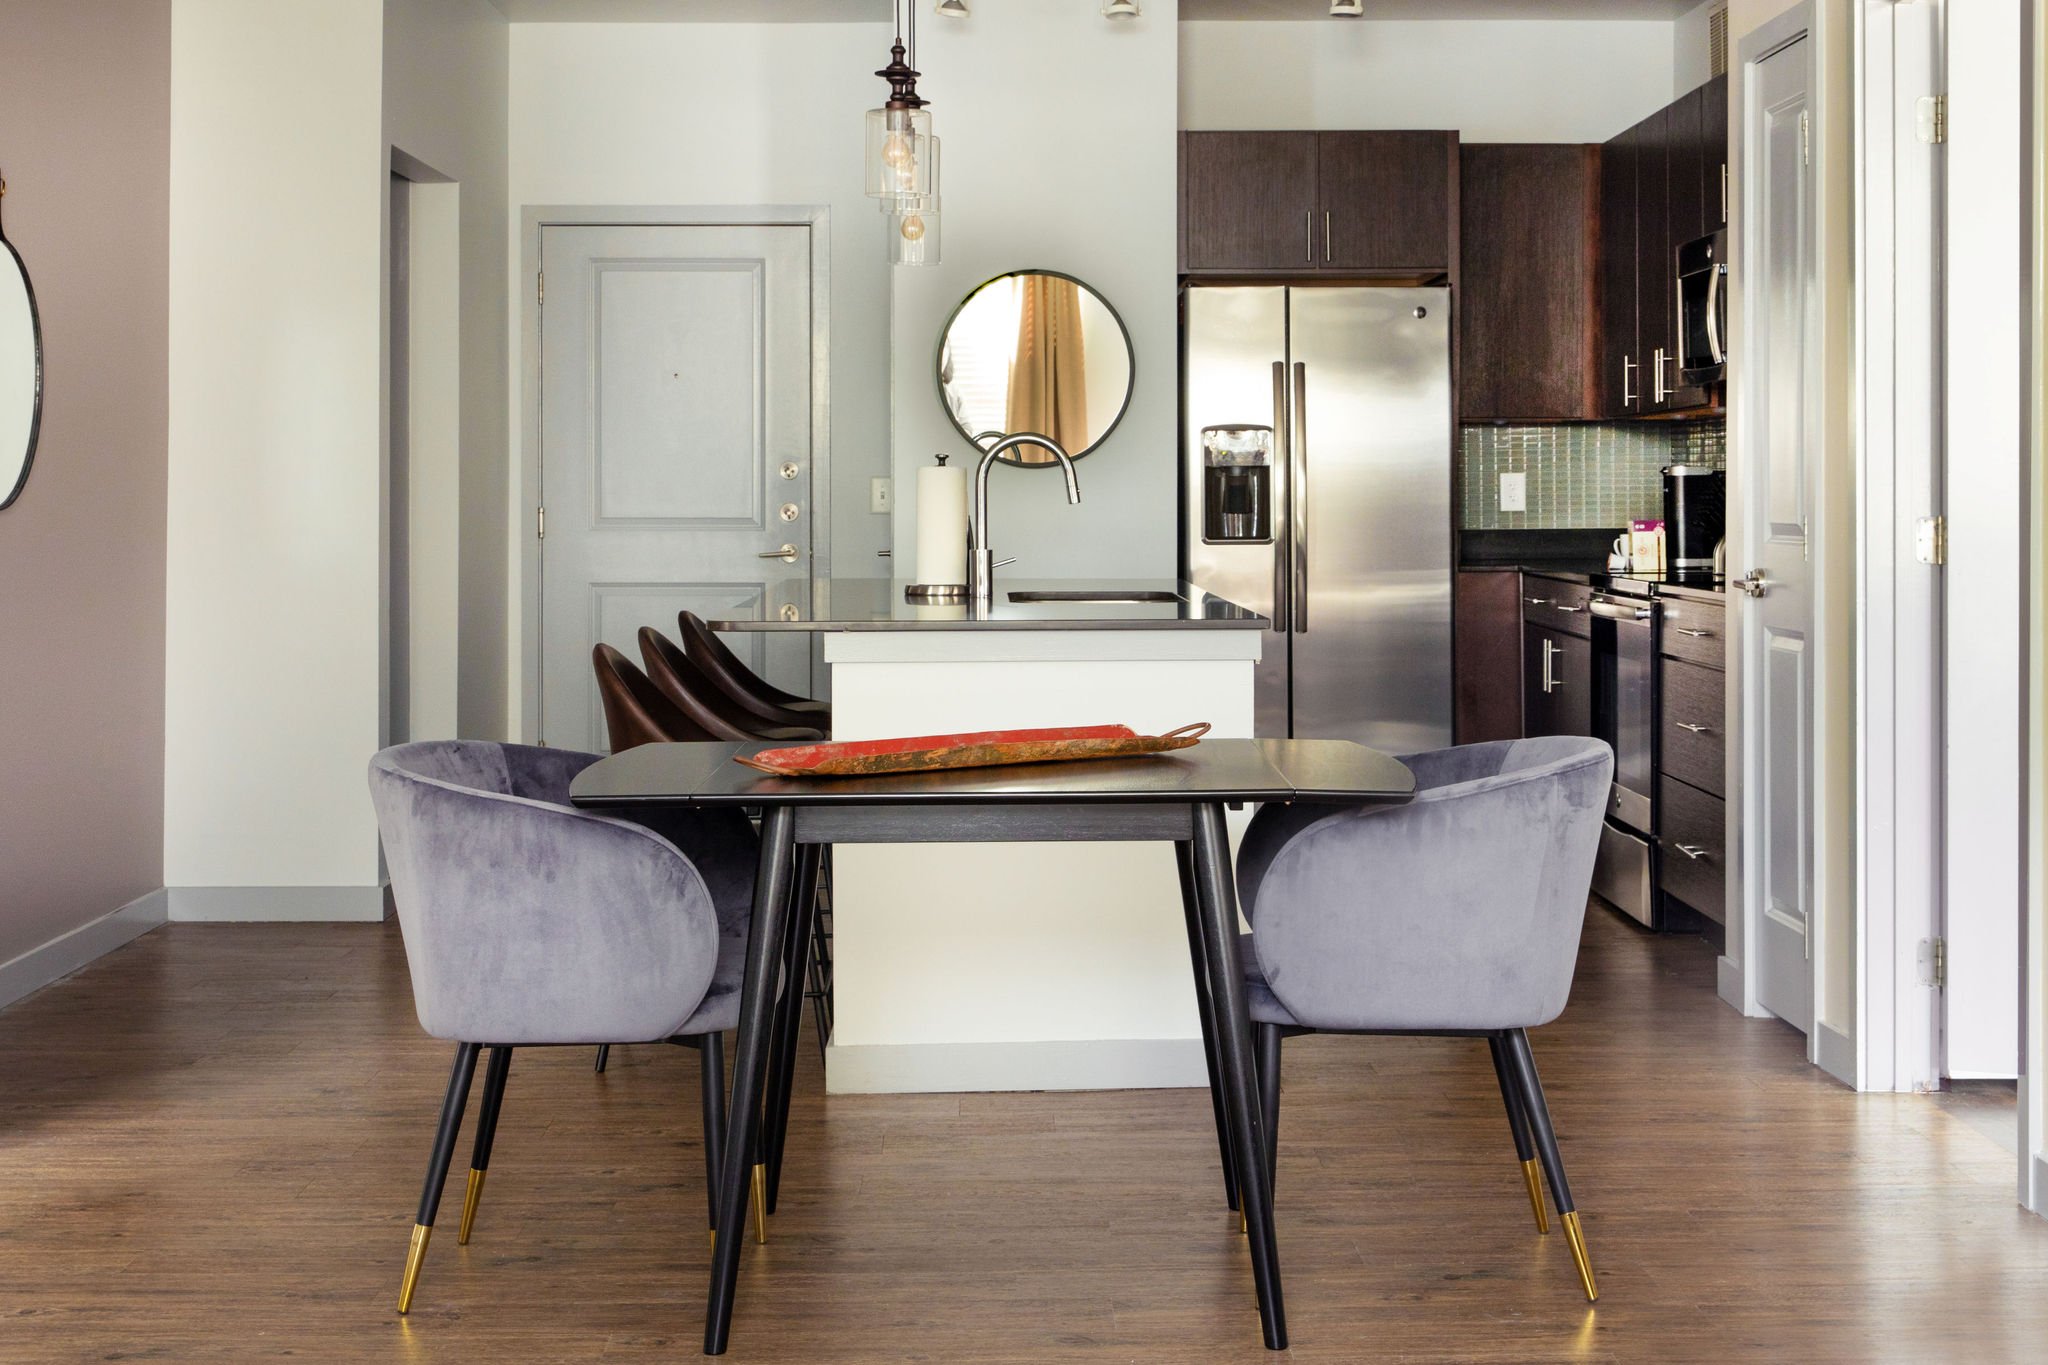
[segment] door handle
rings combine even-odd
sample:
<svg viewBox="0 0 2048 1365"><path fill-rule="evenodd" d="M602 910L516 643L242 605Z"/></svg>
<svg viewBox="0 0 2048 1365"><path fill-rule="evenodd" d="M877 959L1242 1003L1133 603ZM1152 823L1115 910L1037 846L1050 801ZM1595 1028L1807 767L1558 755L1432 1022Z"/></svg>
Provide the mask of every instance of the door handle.
<svg viewBox="0 0 2048 1365"><path fill-rule="evenodd" d="M1305 634L1308 629L1308 590L1309 556L1308 499L1309 494L1306 401L1306 367L1304 362L1294 362L1294 378L1292 440L1295 459L1290 473L1294 497L1294 577L1292 599L1295 632Z"/></svg>
<svg viewBox="0 0 2048 1365"><path fill-rule="evenodd" d="M1271 500L1280 518L1279 528L1273 539L1272 629L1285 632L1292 613L1289 591L1292 570L1291 557L1293 515L1289 500L1292 494L1291 437L1287 424L1286 366L1284 361L1273 361L1272 366L1273 400L1273 428L1280 446L1274 454L1275 476L1284 481Z"/></svg>
<svg viewBox="0 0 2048 1365"><path fill-rule="evenodd" d="M1696 734L1707 734L1712 733L1712 727L1700 724L1681 722L1674 722L1677 728Z"/></svg>
<svg viewBox="0 0 2048 1365"><path fill-rule="evenodd" d="M1608 620L1627 622L1649 621L1653 614L1651 608L1637 606L1631 603L1596 598L1589 604L1592 614ZM1568 608L1560 606L1559 611L1576 611L1582 609L1576 607Z"/></svg>
<svg viewBox="0 0 2048 1365"><path fill-rule="evenodd" d="M1719 300L1722 278L1726 271L1726 266L1718 263L1711 270L1705 306L1705 322L1710 362L1717 365L1725 363L1726 357L1719 331Z"/></svg>
<svg viewBox="0 0 2048 1365"><path fill-rule="evenodd" d="M1768 591L1769 582L1762 569L1753 569L1743 578L1737 581L1736 586L1752 598L1762 598Z"/></svg>
<svg viewBox="0 0 2048 1365"><path fill-rule="evenodd" d="M788 563L794 563L798 555L797 547L792 544L785 543L779 549L757 553L756 557L764 559L776 559Z"/></svg>

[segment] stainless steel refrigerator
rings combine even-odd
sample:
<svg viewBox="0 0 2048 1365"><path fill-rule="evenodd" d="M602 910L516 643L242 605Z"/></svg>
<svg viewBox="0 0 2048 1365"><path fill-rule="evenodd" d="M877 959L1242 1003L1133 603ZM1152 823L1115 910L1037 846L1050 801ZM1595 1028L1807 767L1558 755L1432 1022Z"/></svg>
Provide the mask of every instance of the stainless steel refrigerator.
<svg viewBox="0 0 2048 1365"><path fill-rule="evenodd" d="M1452 420L1449 289L1437 287L1189 285L1183 296L1182 445L1183 570L1189 581L1271 618L1257 675L1257 735L1352 739L1396 754L1442 747L1451 743Z"/></svg>

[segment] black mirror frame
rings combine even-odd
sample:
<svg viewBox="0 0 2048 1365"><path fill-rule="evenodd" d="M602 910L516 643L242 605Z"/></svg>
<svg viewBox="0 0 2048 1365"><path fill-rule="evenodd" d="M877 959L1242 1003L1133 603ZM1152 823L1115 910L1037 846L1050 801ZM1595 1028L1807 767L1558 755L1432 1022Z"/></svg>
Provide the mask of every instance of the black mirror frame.
<svg viewBox="0 0 2048 1365"><path fill-rule="evenodd" d="M44 384L44 352L39 310L32 279L18 251L0 228L0 248L4 248L20 274L29 307L29 315L34 341L35 376L32 409L28 431L27 446L18 478L0 501L0 510L6 510L20 497L33 466L39 440ZM4 196L4 179L0 179L0 196Z"/></svg>
<svg viewBox="0 0 2048 1365"><path fill-rule="evenodd" d="M1066 272L1048 269L1025 267L1005 271L988 278L968 292L950 313L937 338L932 369L936 396L951 425L978 452L985 450L959 420L946 401L942 373L946 340L954 323L970 301L989 286L1003 279L1031 275L1051 277L1070 281L1086 291L1109 312L1118 329L1126 350L1128 375L1125 391L1116 416L1102 434L1082 450L1068 453L1076 461L1101 447L1117 429L1128 412L1135 393L1138 372L1134 345L1127 325L1114 305L1088 282ZM1058 468L1057 461L1026 461L1007 455L997 457L1000 463L1027 469Z"/></svg>

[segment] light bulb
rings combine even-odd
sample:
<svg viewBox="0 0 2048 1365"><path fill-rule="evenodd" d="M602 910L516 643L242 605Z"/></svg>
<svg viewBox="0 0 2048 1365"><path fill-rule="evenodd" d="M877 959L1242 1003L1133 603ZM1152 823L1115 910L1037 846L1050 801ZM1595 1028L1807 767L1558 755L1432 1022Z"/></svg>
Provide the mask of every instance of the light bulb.
<svg viewBox="0 0 2048 1365"><path fill-rule="evenodd" d="M891 132L885 140L882 153L883 161L892 168L902 172L910 167L915 159L910 139L900 132Z"/></svg>
<svg viewBox="0 0 2048 1365"><path fill-rule="evenodd" d="M910 214L902 218L899 231L904 239L913 242L923 239L927 228L922 217L916 214Z"/></svg>

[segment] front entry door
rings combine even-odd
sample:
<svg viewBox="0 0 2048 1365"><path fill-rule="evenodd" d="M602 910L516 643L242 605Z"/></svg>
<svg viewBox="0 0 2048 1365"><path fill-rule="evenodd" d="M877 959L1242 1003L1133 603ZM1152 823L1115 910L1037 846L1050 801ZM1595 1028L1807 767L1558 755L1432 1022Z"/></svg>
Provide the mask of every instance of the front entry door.
<svg viewBox="0 0 2048 1365"><path fill-rule="evenodd" d="M637 660L636 632L649 625L674 638L680 608L707 618L762 618L810 611L813 549L811 240L808 226L548 226L542 229L540 372L540 736L543 743L593 752L607 746L591 660L594 644L609 643ZM808 635L749 632L727 642L777 687L812 694Z"/></svg>
<svg viewBox="0 0 2048 1365"><path fill-rule="evenodd" d="M1754 571L1743 606L1742 695L1746 783L1745 896L1756 938L1750 957L1759 1005L1809 1034L1813 1012L1814 598L1809 540L1820 439L1815 204L1809 148L1821 145L1810 102L1812 41L1802 36L1752 67L1745 123L1751 191L1743 264L1749 350L1741 359L1757 376L1745 414L1744 537Z"/></svg>

